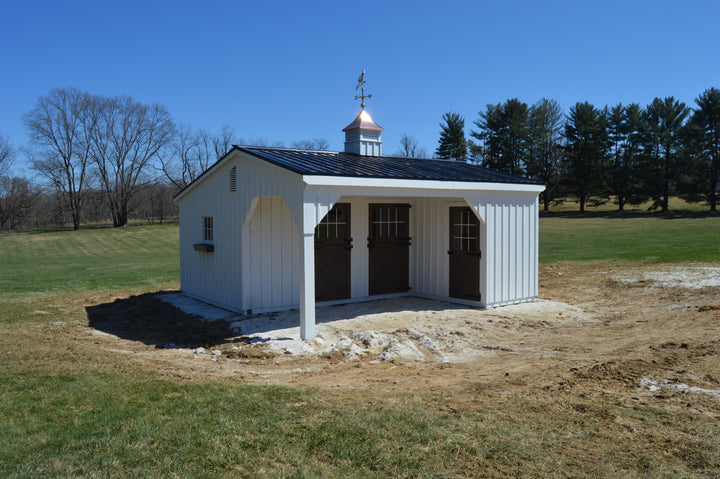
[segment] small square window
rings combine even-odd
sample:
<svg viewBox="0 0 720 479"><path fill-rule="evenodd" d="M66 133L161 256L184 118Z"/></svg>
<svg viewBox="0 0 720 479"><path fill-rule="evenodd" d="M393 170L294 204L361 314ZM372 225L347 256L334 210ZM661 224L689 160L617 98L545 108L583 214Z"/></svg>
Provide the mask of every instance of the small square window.
<svg viewBox="0 0 720 479"><path fill-rule="evenodd" d="M203 217L203 241L213 241L214 237L213 230L213 217Z"/></svg>

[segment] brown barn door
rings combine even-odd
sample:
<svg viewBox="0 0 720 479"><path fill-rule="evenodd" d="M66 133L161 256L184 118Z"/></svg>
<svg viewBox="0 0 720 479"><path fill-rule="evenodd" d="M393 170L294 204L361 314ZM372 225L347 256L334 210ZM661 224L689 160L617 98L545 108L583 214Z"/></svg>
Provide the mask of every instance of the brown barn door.
<svg viewBox="0 0 720 479"><path fill-rule="evenodd" d="M470 207L450 207L450 238L449 263L450 267L449 290L449 297L481 301L480 284L480 262L481 258L480 243L480 222Z"/></svg>
<svg viewBox="0 0 720 479"><path fill-rule="evenodd" d="M336 204L332 209L315 228L315 279L316 301L326 301L350 298L350 252L352 248L352 239L350 235L350 204Z"/></svg>
<svg viewBox="0 0 720 479"><path fill-rule="evenodd" d="M369 258L369 295L388 294L392 293L405 292L409 290L409 248L410 244L409 229L409 205L397 204L369 204L369 234L368 238Z"/></svg>

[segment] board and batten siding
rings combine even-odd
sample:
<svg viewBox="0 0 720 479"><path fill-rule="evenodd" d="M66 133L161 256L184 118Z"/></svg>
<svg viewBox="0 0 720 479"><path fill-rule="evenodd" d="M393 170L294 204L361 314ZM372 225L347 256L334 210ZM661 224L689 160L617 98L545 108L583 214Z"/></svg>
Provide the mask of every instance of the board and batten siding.
<svg viewBox="0 0 720 479"><path fill-rule="evenodd" d="M450 217L449 212L451 207L468 205L462 198L417 198L414 203L414 207L411 211L411 234L412 238L411 257L411 286L415 294L430 298L447 298L449 294L449 257L447 253L450 247Z"/></svg>
<svg viewBox="0 0 720 479"><path fill-rule="evenodd" d="M241 254L239 242L242 220L233 220L242 217L242 206L236 194L229 191L229 172L232 165L226 164L204 180L200 188L196 188L191 198L178 201L180 217L180 249L181 289L187 294L221 306L233 307L233 292L242 289ZM203 219L206 215L213 217L213 237L214 253L194 251L194 243L203 243Z"/></svg>
<svg viewBox="0 0 720 479"><path fill-rule="evenodd" d="M532 300L538 293L538 191L520 191L516 188L485 190L422 188L417 184L395 188L376 186L330 184L326 185L310 184L299 175L235 150L207 172L200 182L187 193L181 193L176 200L180 210L180 241L181 287L186 294L235 311L269 311L297 307L300 302L301 258L301 235L311 235L315 226L337 201L351 204L353 248L351 254L351 299L368 299L368 254L367 247L369 203L410 203L411 240L409 270L410 294L449 300L449 208L455 206L472 205L481 220L481 240L480 287L482 298L479 304L491 307ZM195 251L192 244L203 242L203 219L212 215L214 226L214 253ZM231 170L237 168L235 192L230 189Z"/></svg>
<svg viewBox="0 0 720 479"><path fill-rule="evenodd" d="M538 194L533 192L515 192L491 191L467 199L476 209L484 223L482 228L481 245L483 256L481 263L481 290L483 294L482 302L488 307L492 307L533 300L538 294L538 222Z"/></svg>
<svg viewBox="0 0 720 479"><path fill-rule="evenodd" d="M286 309L299 305L300 243L297 227L282 197L260 198L247 227L248 244L245 257L250 279L246 283L246 309L257 311L272 309Z"/></svg>
<svg viewBox="0 0 720 479"><path fill-rule="evenodd" d="M269 222L263 216L264 224L253 237L253 242L266 240L268 249L278 242L271 233L281 227L288 230L288 219L293 227L289 229L297 235L297 224L302 222L302 209L304 185L300 176L251 157L234 152L213 170L209 171L189 195L179 197L177 201L180 213L180 250L181 286L183 293L235 311L244 311L253 308L247 301L253 297L246 285L253 285L252 265L243 260L250 252L242 244L250 240L247 231L258 208L262 212L282 211L277 202L283 201L284 211L279 216L282 226ZM214 225L214 252L209 253L194 251L193 244L202 242L203 220L204 216L212 216ZM277 265L276 254L284 257L283 252L271 253L264 251L260 255L271 264ZM234 192L230 190L230 170L237 166L236 175L237 186ZM281 260L282 268L289 262L291 269L294 260L292 254L300 248L296 239L295 250L291 248L289 260ZM283 283L280 290L282 294L274 299L285 298L287 291L295 286L287 286ZM286 234L281 246L285 246L294 240ZM267 297L261 296L262 305L270 302ZM270 237L261 238L262 234L269 231ZM294 297L297 303L298 292ZM270 201L266 206L265 199ZM290 269L282 274L287 275Z"/></svg>

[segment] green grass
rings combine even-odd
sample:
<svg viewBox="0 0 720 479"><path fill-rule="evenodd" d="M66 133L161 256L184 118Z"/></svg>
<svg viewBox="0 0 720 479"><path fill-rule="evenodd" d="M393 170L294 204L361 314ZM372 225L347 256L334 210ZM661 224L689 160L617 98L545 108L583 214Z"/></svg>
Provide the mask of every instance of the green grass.
<svg viewBox="0 0 720 479"><path fill-rule="evenodd" d="M82 291L98 291L128 287L153 288L172 283L177 283L179 276L179 252L177 223L152 226L132 226L116 229L107 227L83 229L76 231L55 231L0 235L0 290L3 294L41 292L46 293L66 293Z"/></svg>
<svg viewBox="0 0 720 479"><path fill-rule="evenodd" d="M95 346L87 337L88 321L84 307L111 298L178 287L178 225L157 225L122 228L89 228L79 231L34 231L0 236L0 477L474 477L551 476L563 473L575 477L646 477L711 476L720 470L720 432L718 426L685 413L646 406L622 407L610 399L583 399L561 393L555 397L478 398L470 407L448 414L453 396L399 394L394 398L371 398L348 393L277 387L250 386L229 380L210 383L166 379L156 371ZM601 260L683 261L717 261L720 218L709 216L666 219L659 216L607 217L600 215L556 215L541 218L541 258L543 262ZM628 435L626 425L631 423L636 432Z"/></svg>
<svg viewBox="0 0 720 479"><path fill-rule="evenodd" d="M540 262L547 263L566 261L647 261L651 262L720 261L720 215L700 214L669 215L653 214L575 213L552 213L540 215Z"/></svg>
<svg viewBox="0 0 720 479"><path fill-rule="evenodd" d="M710 472L719 468L717 429L682 413L674 415L649 407L631 409L589 400L561 399L556 401L510 398L457 414L438 411L447 399L406 397L396 401L340 399L323 393L279 387L242 386L228 383L186 384L107 374L0 375L0 477L438 477L477 476L508 477L530 471L535 477L549 477L563 470L575 477L606 477L611 473L634 477L674 477L692 472ZM634 441L665 442L664 450L649 450L638 457ZM613 426L606 419L621 416L636 426L636 435L627 435L622 425ZM683 459L674 461L662 456L669 452Z"/></svg>

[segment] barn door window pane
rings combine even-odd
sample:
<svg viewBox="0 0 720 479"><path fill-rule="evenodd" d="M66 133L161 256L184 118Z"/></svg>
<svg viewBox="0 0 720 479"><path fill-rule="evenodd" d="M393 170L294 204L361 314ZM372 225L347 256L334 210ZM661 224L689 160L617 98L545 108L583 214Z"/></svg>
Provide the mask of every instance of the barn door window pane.
<svg viewBox="0 0 720 479"><path fill-rule="evenodd" d="M383 207L372 208L372 236L377 237L390 237L407 236L407 206L393 207L391 206Z"/></svg>
<svg viewBox="0 0 720 479"><path fill-rule="evenodd" d="M203 240L208 241L214 241L213 222L213 217L203 217Z"/></svg>
<svg viewBox="0 0 720 479"><path fill-rule="evenodd" d="M336 209L332 209L316 227L316 239L341 239L346 237L347 227L347 223L346 212L344 208L340 208Z"/></svg>
<svg viewBox="0 0 720 479"><path fill-rule="evenodd" d="M456 215L454 224L453 225L453 249L466 252L474 252L478 250L478 240L477 242L478 232L477 230L478 226L476 219L470 215L473 213L469 211L462 211Z"/></svg>

